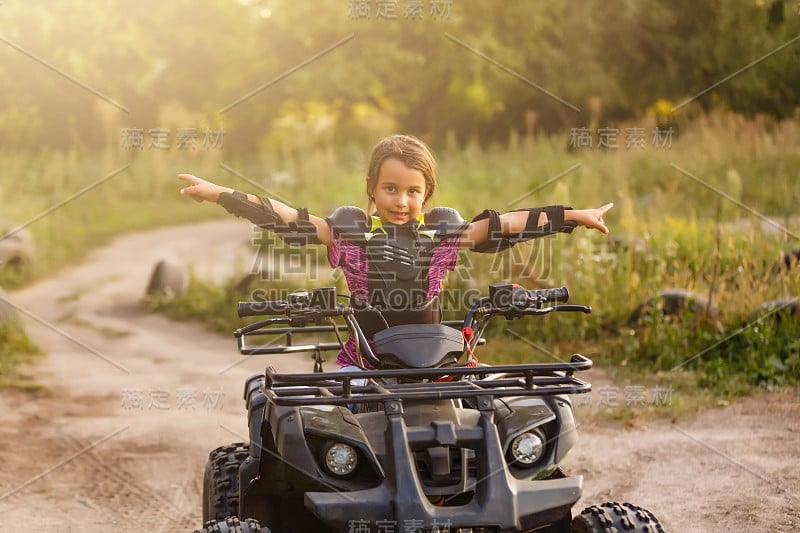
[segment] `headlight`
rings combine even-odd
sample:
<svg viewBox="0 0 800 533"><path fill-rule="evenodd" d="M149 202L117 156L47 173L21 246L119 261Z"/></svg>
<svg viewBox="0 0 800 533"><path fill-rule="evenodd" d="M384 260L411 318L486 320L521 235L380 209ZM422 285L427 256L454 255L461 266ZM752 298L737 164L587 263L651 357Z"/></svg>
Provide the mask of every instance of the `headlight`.
<svg viewBox="0 0 800 533"><path fill-rule="evenodd" d="M526 432L516 437L511 444L510 451L514 461L520 464L520 466L531 466L537 462L542 456L544 451L544 443L541 437L537 433L531 432Z"/></svg>
<svg viewBox="0 0 800 533"><path fill-rule="evenodd" d="M335 476L340 477L344 477L353 473L357 466L358 462L358 454L354 447L344 443L335 443L329 447L325 454L324 463L329 472Z"/></svg>

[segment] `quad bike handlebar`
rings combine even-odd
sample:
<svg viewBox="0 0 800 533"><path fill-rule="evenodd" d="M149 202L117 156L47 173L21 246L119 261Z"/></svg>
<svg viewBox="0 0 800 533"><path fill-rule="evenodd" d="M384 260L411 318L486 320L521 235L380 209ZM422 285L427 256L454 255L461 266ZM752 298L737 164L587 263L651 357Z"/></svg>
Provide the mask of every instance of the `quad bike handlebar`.
<svg viewBox="0 0 800 533"><path fill-rule="evenodd" d="M238 329L233 333L238 341L240 353L247 355L280 354L302 352L313 352L320 361L319 353L325 351L338 351L343 345L335 342L293 345L293 334L331 332L348 331L356 338L365 362L374 368L382 368L382 361L374 353L354 315L356 308L338 303L334 286L290 293L285 300L273 300L240 302L238 306L239 317L258 316L273 316ZM510 320L532 315L541 315L559 311L591 312L591 307L578 305L563 305L570 298L567 287L528 290L516 284L504 283L489 286L489 296L478 299L471 305L462 321L445 321L444 325L460 329L464 336L464 353L470 352L485 341L482 334L490 320L498 315ZM279 346L263 345L256 347L246 346L246 335L286 335L286 343ZM343 317L345 325L336 324L331 320L336 317ZM314 370L321 371L321 364ZM327 321L333 325L323 325ZM289 327L273 327L282 325Z"/></svg>
<svg viewBox="0 0 800 533"><path fill-rule="evenodd" d="M304 291L291 293L285 300L245 301L238 304L238 317L281 315L301 317L305 316L313 320L330 316L344 316L352 313L353 308L336 304L334 287L314 288L311 292ZM546 312L557 311L576 311L589 312L589 308L584 306L554 306L568 301L569 293L567 287L527 290L517 284L496 284L489 287L489 297L478 300L471 308L480 307L485 312L492 312L496 314L504 314L510 309L521 311L532 309L542 310ZM468 326L466 317L464 327Z"/></svg>

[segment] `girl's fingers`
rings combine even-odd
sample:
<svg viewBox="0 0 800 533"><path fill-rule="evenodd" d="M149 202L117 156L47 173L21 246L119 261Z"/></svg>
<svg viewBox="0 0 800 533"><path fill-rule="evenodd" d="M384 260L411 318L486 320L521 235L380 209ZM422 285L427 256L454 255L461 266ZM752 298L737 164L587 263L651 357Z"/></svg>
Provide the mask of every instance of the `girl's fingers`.
<svg viewBox="0 0 800 533"><path fill-rule="evenodd" d="M188 196L200 204L203 200L203 198L194 194L196 191L196 185L191 186L180 189L179 193L182 195Z"/></svg>
<svg viewBox="0 0 800 533"><path fill-rule="evenodd" d="M195 176L188 174L179 174L177 178L188 182L193 185L197 184L201 182L200 178L198 178Z"/></svg>

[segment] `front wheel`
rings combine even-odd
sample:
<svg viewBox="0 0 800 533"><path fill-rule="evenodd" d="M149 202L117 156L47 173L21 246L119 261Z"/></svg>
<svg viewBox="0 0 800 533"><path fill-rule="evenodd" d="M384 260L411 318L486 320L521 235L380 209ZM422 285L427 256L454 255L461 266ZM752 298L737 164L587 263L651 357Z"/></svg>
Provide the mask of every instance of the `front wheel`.
<svg viewBox="0 0 800 533"><path fill-rule="evenodd" d="M203 521L223 520L229 516L235 516L239 514L239 483L238 476L240 466L249 455L249 446L245 443L235 443L231 445L217 448L210 453L204 476L203 497Z"/></svg>
<svg viewBox="0 0 800 533"><path fill-rule="evenodd" d="M602 504L588 507L572 520L570 533L603 533L616 531L621 532L652 533L665 533L659 521L651 512L641 507L628 503L607 502Z"/></svg>
<svg viewBox="0 0 800 533"><path fill-rule="evenodd" d="M222 520L211 520L206 522L201 530L195 530L194 533L270 533L269 528L263 527L254 519L248 519L241 521L238 517L232 516Z"/></svg>

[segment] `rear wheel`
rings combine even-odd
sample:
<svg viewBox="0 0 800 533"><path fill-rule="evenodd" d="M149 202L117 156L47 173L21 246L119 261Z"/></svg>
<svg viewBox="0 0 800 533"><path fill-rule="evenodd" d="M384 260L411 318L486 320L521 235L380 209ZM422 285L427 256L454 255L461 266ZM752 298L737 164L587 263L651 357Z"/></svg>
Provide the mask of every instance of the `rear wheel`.
<svg viewBox="0 0 800 533"><path fill-rule="evenodd" d="M570 533L620 533L624 532L651 533L663 533L664 529L658 520L652 513L641 507L628 503L607 502L602 504L588 507L572 520Z"/></svg>
<svg viewBox="0 0 800 533"><path fill-rule="evenodd" d="M235 443L231 445L217 448L210 453L204 476L203 503L203 521L218 520L223 520L230 516L237 516L239 509L239 467L249 455L249 446L244 443Z"/></svg>
<svg viewBox="0 0 800 533"><path fill-rule="evenodd" d="M221 520L212 520L205 522L203 528L199 530L195 530L194 533L270 533L269 529L265 527L262 528L256 520L252 519L241 520L234 516Z"/></svg>

